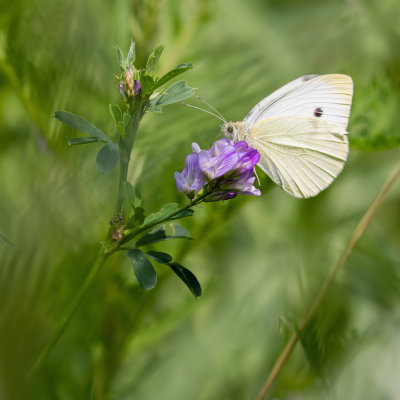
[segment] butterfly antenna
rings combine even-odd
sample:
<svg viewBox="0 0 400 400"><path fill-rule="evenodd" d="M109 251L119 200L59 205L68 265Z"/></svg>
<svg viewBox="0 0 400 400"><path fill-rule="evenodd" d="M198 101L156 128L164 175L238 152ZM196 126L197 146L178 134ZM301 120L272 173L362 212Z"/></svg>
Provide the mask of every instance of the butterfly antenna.
<svg viewBox="0 0 400 400"><path fill-rule="evenodd" d="M214 107L205 100L199 96L196 96L196 99L203 103L213 110L217 114L221 117L221 118L226 124L226 121L222 114Z"/></svg>
<svg viewBox="0 0 400 400"><path fill-rule="evenodd" d="M261 185L257 172L255 168L254 169L254 173L258 182L258 185L261 186Z"/></svg>
<svg viewBox="0 0 400 400"><path fill-rule="evenodd" d="M205 109L192 105L182 102L182 105L192 108L200 110L214 116L219 119L226 123L225 119L224 119L219 115L213 113Z"/></svg>

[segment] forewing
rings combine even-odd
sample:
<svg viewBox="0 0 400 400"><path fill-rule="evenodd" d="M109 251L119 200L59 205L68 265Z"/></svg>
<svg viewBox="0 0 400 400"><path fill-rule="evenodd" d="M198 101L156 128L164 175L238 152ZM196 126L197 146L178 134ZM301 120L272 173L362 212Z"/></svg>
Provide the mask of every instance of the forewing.
<svg viewBox="0 0 400 400"><path fill-rule="evenodd" d="M313 197L329 186L341 171L347 158L348 152L348 143L347 132L338 125L333 124L316 117L292 116L270 118L256 123L250 131L247 139L252 147L258 150L261 156L258 166L276 183L284 190L295 197L302 198Z"/></svg>
<svg viewBox="0 0 400 400"><path fill-rule="evenodd" d="M352 80L349 76L340 74L329 74L327 75L307 75L299 78L287 84L259 102L248 114L244 120L247 130L250 130L254 124L268 118L280 116L298 115L308 117L316 117L322 120L338 125L344 129L347 128L351 105L353 92L353 84Z"/></svg>

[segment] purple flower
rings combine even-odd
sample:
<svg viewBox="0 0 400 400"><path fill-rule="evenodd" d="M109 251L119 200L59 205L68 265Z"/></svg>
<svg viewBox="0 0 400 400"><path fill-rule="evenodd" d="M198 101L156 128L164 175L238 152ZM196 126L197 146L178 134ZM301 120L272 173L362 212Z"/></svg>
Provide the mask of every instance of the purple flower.
<svg viewBox="0 0 400 400"><path fill-rule="evenodd" d="M205 176L200 167L199 160L199 155L196 153L191 153L186 157L185 162L186 165L184 169L181 173L177 172L176 171L174 175L176 183L177 190L186 194L190 198L192 198L203 188L205 180Z"/></svg>
<svg viewBox="0 0 400 400"><path fill-rule="evenodd" d="M202 150L196 142L192 144L192 154L186 157L186 166L182 173L175 172L175 178L178 190L183 192L192 198L202 189L205 196L204 201L208 201L227 200L235 197L239 194L260 196L261 192L253 186L254 180L254 168L260 158L259 153L248 145L244 140L236 143L225 138L216 142L208 151Z"/></svg>
<svg viewBox="0 0 400 400"><path fill-rule="evenodd" d="M245 172L236 179L229 180L225 182L221 183L220 188L229 191L233 191L237 193L248 195L253 195L260 196L261 194L260 190L256 189L253 185L255 178L253 175L253 169L252 169Z"/></svg>
<svg viewBox="0 0 400 400"><path fill-rule="evenodd" d="M135 95L139 95L141 92L141 86L138 80L135 79L134 81L133 90L134 88L134 93Z"/></svg>
<svg viewBox="0 0 400 400"><path fill-rule="evenodd" d="M124 95L124 87L122 83L120 81L119 86L120 92L123 97Z"/></svg>
<svg viewBox="0 0 400 400"><path fill-rule="evenodd" d="M260 154L254 149L249 147L246 141L239 141L234 146L236 150L240 157L240 159L237 164L236 168L241 174L248 171L252 171L258 162L260 158Z"/></svg>

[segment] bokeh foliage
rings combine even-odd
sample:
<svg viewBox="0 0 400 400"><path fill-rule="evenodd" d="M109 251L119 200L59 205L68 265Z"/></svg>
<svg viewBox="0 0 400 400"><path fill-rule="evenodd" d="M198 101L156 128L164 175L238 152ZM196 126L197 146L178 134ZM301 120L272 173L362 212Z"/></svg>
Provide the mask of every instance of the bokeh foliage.
<svg viewBox="0 0 400 400"><path fill-rule="evenodd" d="M158 399L246 399L254 397L288 336L305 313L323 277L335 261L359 219L399 159L400 123L400 3L396 0L341 1L249 0L130 1L0 0L0 230L15 246L0 245L0 399ZM115 133L107 105L119 102L115 73L119 73L113 46L129 47L130 39L135 39L139 66L159 43L167 44L160 65L160 74L179 63L191 60L196 67L185 75L189 85L219 109L227 119L240 120L257 101L292 78L311 73L346 73L354 78L355 93L349 129L352 148L347 165L333 186L316 198L303 201L291 198L262 178L263 197L202 206L186 224L196 241L175 243L173 253L197 274L205 292L197 302L167 268L157 267L160 280L155 291L139 291L128 262L118 255L110 259L45 364L28 385L24 377L87 273L111 217L118 172L101 175L95 170L96 145L69 148L66 143L76 133L52 119L55 111L63 108L86 117L111 136ZM399 399L400 249L400 192L398 184L349 260L275 386L274 397L288 399ZM162 203L184 201L174 188L173 171L182 169L185 156L193 140L205 147L219 135L219 122L209 115L173 105L162 114L146 116L138 136L131 181L141 186L145 208L157 210Z"/></svg>

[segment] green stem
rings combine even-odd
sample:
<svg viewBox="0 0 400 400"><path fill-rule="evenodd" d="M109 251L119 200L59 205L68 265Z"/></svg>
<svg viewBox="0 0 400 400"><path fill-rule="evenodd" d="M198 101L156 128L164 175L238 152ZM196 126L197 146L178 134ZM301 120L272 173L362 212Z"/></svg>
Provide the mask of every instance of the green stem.
<svg viewBox="0 0 400 400"><path fill-rule="evenodd" d="M127 179L131 153L140 122L144 114L148 100L146 96L131 113L131 119L128 128L127 127L125 138L121 137L119 143L120 171L118 191L114 213L116 216L122 214L123 210L124 198L125 183Z"/></svg>
<svg viewBox="0 0 400 400"><path fill-rule="evenodd" d="M338 261L328 274L322 283L315 299L311 307L296 333L292 337L280 354L271 371L263 387L255 400L262 400L269 392L285 363L291 354L301 336L315 315L318 308L322 302L335 277L344 264L363 234L381 205L387 194L400 176L400 164L398 164L393 174L385 184L375 199L358 224L348 242Z"/></svg>
<svg viewBox="0 0 400 400"><path fill-rule="evenodd" d="M161 218L155 220L150 223L143 226L132 231L128 231L124 237L119 243L119 247L127 242L131 240L139 234L153 227L170 219L184 211L196 205L201 202L204 198L211 193L206 193L198 197L193 200L186 205L179 209L174 211L167 215Z"/></svg>
<svg viewBox="0 0 400 400"><path fill-rule="evenodd" d="M96 258L83 284L71 303L68 310L64 315L60 323L49 340L39 354L28 374L28 380L32 377L35 372L41 365L67 326L97 274L108 256L119 249L118 247L108 248L108 245L102 245ZM124 183L126 183L130 159L130 156L140 122L144 114L148 98L146 97L139 102L131 111L131 120L128 128L126 132L126 140L122 137L119 144L120 158L120 174L118 192L115 208L115 214L119 214L123 212L124 194ZM105 239L104 243L110 243L110 229Z"/></svg>
<svg viewBox="0 0 400 400"><path fill-rule="evenodd" d="M67 326L71 319L84 297L87 291L106 259L113 251L106 251L102 246L83 284L79 290L61 321L53 333L51 337L39 354L28 374L28 378L29 380L41 365L43 361L47 356Z"/></svg>

